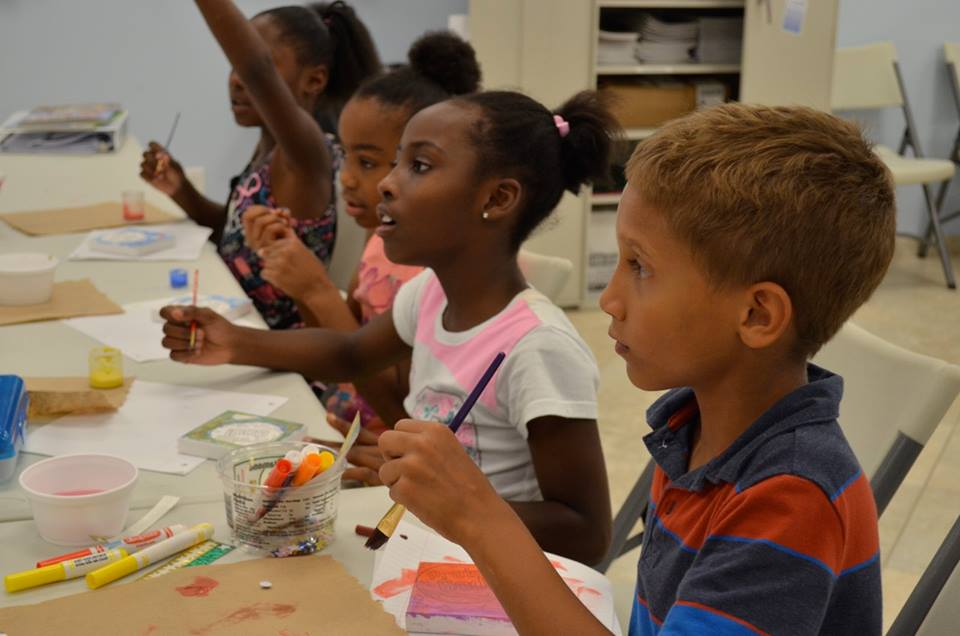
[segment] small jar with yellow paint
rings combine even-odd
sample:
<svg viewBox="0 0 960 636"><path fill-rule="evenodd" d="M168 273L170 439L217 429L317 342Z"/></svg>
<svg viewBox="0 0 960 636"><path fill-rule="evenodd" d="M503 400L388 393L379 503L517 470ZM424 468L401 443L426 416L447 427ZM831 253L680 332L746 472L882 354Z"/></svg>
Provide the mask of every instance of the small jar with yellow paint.
<svg viewBox="0 0 960 636"><path fill-rule="evenodd" d="M123 375L122 354L120 350L112 347L94 347L89 354L89 383L92 388L103 389L115 388L123 385Z"/></svg>

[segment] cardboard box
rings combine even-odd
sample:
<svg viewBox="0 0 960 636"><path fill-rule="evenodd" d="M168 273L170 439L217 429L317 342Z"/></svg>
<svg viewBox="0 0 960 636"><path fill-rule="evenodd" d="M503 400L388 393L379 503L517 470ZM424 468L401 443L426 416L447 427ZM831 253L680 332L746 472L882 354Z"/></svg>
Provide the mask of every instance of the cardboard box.
<svg viewBox="0 0 960 636"><path fill-rule="evenodd" d="M695 110L697 103L697 92L694 85L685 83L616 82L603 85L600 89L605 98L609 100L610 109L624 128L656 127L668 121L682 116Z"/></svg>

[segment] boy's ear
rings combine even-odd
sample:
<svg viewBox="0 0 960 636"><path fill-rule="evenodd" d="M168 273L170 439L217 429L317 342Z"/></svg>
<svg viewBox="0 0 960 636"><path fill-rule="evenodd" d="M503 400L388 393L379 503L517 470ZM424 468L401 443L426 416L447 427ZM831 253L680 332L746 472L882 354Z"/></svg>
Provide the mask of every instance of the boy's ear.
<svg viewBox="0 0 960 636"><path fill-rule="evenodd" d="M519 203L522 193L522 186L516 179L498 179L491 184L488 197L481 210L484 221L489 222L501 220L513 216Z"/></svg>
<svg viewBox="0 0 960 636"><path fill-rule="evenodd" d="M742 342L747 346L754 349L767 348L782 340L791 327L793 320L793 311L791 297L780 285L768 281L754 284L745 290L745 301L741 310L738 332Z"/></svg>

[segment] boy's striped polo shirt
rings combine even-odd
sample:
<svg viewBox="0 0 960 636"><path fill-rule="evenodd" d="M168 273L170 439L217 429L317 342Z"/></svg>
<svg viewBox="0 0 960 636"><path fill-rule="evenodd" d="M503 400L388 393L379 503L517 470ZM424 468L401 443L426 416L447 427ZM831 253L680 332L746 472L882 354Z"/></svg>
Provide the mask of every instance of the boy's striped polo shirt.
<svg viewBox="0 0 960 636"><path fill-rule="evenodd" d="M631 636L687 634L737 635L880 634L882 617L877 515L871 488L837 422L843 379L813 365L808 366L809 382L775 404L720 455L696 470L687 472L689 450L700 415L691 389L672 390L651 406L647 417L654 431L643 438L657 464L646 523L630 632Z"/></svg>

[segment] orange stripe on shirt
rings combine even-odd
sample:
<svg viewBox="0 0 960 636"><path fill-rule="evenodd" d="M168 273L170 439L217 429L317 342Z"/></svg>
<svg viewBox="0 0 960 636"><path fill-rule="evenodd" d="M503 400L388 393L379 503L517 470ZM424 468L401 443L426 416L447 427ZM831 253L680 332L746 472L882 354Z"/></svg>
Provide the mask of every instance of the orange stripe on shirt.
<svg viewBox="0 0 960 636"><path fill-rule="evenodd" d="M846 538L845 524L825 493L813 482L791 475L780 475L765 480L732 497L720 511L710 534L754 540L768 541L813 558L822 563L836 575L843 569Z"/></svg>
<svg viewBox="0 0 960 636"><path fill-rule="evenodd" d="M869 482L862 473L859 478L850 485L835 499L833 503L845 525L847 532L841 566L841 571L864 563L874 557L879 549L879 542L876 505Z"/></svg>

